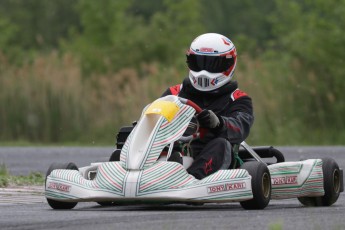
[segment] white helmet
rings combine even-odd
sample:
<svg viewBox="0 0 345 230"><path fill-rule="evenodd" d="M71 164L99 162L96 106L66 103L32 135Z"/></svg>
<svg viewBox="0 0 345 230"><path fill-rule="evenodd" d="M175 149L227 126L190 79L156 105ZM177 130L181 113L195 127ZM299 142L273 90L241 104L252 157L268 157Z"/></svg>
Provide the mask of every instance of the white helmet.
<svg viewBox="0 0 345 230"><path fill-rule="evenodd" d="M187 53L187 63L190 70L189 77L192 85L199 91L210 91L218 88L226 84L232 79L236 65L237 57L236 49L231 40L224 36L216 33L209 33L198 36L192 43Z"/></svg>

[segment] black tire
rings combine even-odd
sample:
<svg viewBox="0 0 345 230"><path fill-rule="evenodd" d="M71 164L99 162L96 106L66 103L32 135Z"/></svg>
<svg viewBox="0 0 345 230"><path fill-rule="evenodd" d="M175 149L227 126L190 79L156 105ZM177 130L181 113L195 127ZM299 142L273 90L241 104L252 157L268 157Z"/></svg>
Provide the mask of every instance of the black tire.
<svg viewBox="0 0 345 230"><path fill-rule="evenodd" d="M97 202L99 205L104 207L113 206L115 205L115 202L110 202L112 201L108 202L107 201L103 202Z"/></svg>
<svg viewBox="0 0 345 230"><path fill-rule="evenodd" d="M70 209L74 208L77 204L79 202L66 202L58 201L47 198L46 198L48 203L52 209ZM53 170L58 169L65 169L78 170L77 166L73 163L53 163L49 168L46 174L46 181L47 179L47 178Z"/></svg>
<svg viewBox="0 0 345 230"><path fill-rule="evenodd" d="M330 206L336 202L340 194L341 190L341 183L340 170L338 165L333 158L322 158L322 162L323 162L322 166L323 172L323 183L325 192L324 196L318 197L299 197L298 199L303 205L308 206Z"/></svg>
<svg viewBox="0 0 345 230"><path fill-rule="evenodd" d="M253 199L245 201L240 202L241 206L245 209L251 210L258 209L264 209L269 203L271 196L271 179L269 170L266 164L256 161L251 162L245 162L241 167L241 169L246 169L252 177L251 182L252 185Z"/></svg>
<svg viewBox="0 0 345 230"><path fill-rule="evenodd" d="M115 149L111 155L109 159L110 162L116 161L120 161L120 159L121 149Z"/></svg>

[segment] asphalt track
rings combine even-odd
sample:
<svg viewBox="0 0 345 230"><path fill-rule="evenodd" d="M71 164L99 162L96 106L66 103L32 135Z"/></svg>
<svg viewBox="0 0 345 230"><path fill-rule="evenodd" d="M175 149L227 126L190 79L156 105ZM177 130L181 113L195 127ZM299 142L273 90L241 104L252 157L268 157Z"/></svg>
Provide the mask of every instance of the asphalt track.
<svg viewBox="0 0 345 230"><path fill-rule="evenodd" d="M280 200L272 200L266 210L250 211L242 209L238 203L225 204L221 205L211 204L202 206L172 205L159 206L149 205L139 205L102 207L94 203L79 203L73 210L65 211L52 210L45 202L42 187L22 187L14 188L0 189L0 229L118 229L246 229L294 229L345 229L345 193L341 194L337 203L330 207L311 208L303 207L296 199ZM111 152L111 147L75 148L67 147L49 148L19 147L7 148L0 147L0 163L5 163L10 172L17 175L35 171L45 172L49 166L51 162L74 162L79 166L83 166L92 162L108 160ZM345 147L278 147L284 154L287 161L314 158L319 158L327 156L332 157L336 160L341 168L345 168Z"/></svg>

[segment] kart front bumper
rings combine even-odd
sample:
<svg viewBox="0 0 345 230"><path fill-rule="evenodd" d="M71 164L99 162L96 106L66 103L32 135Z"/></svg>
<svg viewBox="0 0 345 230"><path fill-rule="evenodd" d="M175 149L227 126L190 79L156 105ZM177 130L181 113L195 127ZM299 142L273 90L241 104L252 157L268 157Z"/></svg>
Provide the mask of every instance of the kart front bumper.
<svg viewBox="0 0 345 230"><path fill-rule="evenodd" d="M53 171L47 178L45 192L46 198L56 200L67 202L95 201L97 202L110 201L114 202L123 201L136 201L149 202L153 201L164 202L184 202L188 203L227 202L237 202L252 199L251 177L246 170L241 169L229 170L221 170L201 180L197 180L186 172L182 165L172 162L158 162L148 169L142 170L125 170L122 166L120 162L108 162L99 165L95 179L91 180L86 179L76 170L68 170L58 169Z"/></svg>

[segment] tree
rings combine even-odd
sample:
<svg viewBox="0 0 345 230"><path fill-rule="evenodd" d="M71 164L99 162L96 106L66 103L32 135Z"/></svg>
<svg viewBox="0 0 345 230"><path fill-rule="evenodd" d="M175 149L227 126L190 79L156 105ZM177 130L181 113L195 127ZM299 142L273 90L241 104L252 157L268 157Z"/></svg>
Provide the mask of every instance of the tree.
<svg viewBox="0 0 345 230"><path fill-rule="evenodd" d="M247 0L238 1L220 0L216 1L202 0L202 21L206 26L207 30L211 32L215 32L223 34L229 37L236 44L238 51L243 53L246 52L255 55L257 50L266 48L267 40L272 38L271 31L271 23L269 20L268 15L271 13L275 6L274 1L256 0L257 1Z"/></svg>
<svg viewBox="0 0 345 230"><path fill-rule="evenodd" d="M61 39L67 39L71 28L80 29L79 19L75 9L75 5L77 1L62 0L56 1L34 0L27 0L23 1L19 0L2 0L0 3L0 28L1 32L0 41L0 51L4 53L11 63L22 63L28 60L32 60L34 55L39 52L49 52L53 49L59 49L59 44Z"/></svg>
<svg viewBox="0 0 345 230"><path fill-rule="evenodd" d="M273 34L277 39L270 44L273 44L271 53L276 60L281 60L280 65L284 65L289 67L289 72L282 75L286 77L285 86L290 92L290 107L285 106L286 109L291 111L301 118L301 123L306 128L313 131L317 135L327 135L339 140L343 137L339 132L335 132L335 130L344 130L345 124L341 116L336 115L345 113L345 106L343 102L345 83L343 79L345 54L345 36L342 34L345 29L345 0L332 0L326 1L318 0L292 1L276 0L277 9L271 16L273 28Z"/></svg>
<svg viewBox="0 0 345 230"><path fill-rule="evenodd" d="M145 19L139 14L133 12L133 1L120 1L103 0L99 1L80 1L78 7L81 19L82 27L82 32L75 35L72 46L66 44L66 49L73 49L75 53L79 53L82 63L84 73L99 72L116 71L122 68L131 67L138 67L142 63L158 62L171 64L181 57L184 49L185 50L195 35L201 32L203 27L200 21L200 13L198 1L179 0L177 1L165 0L161 11L153 12L151 17Z"/></svg>

